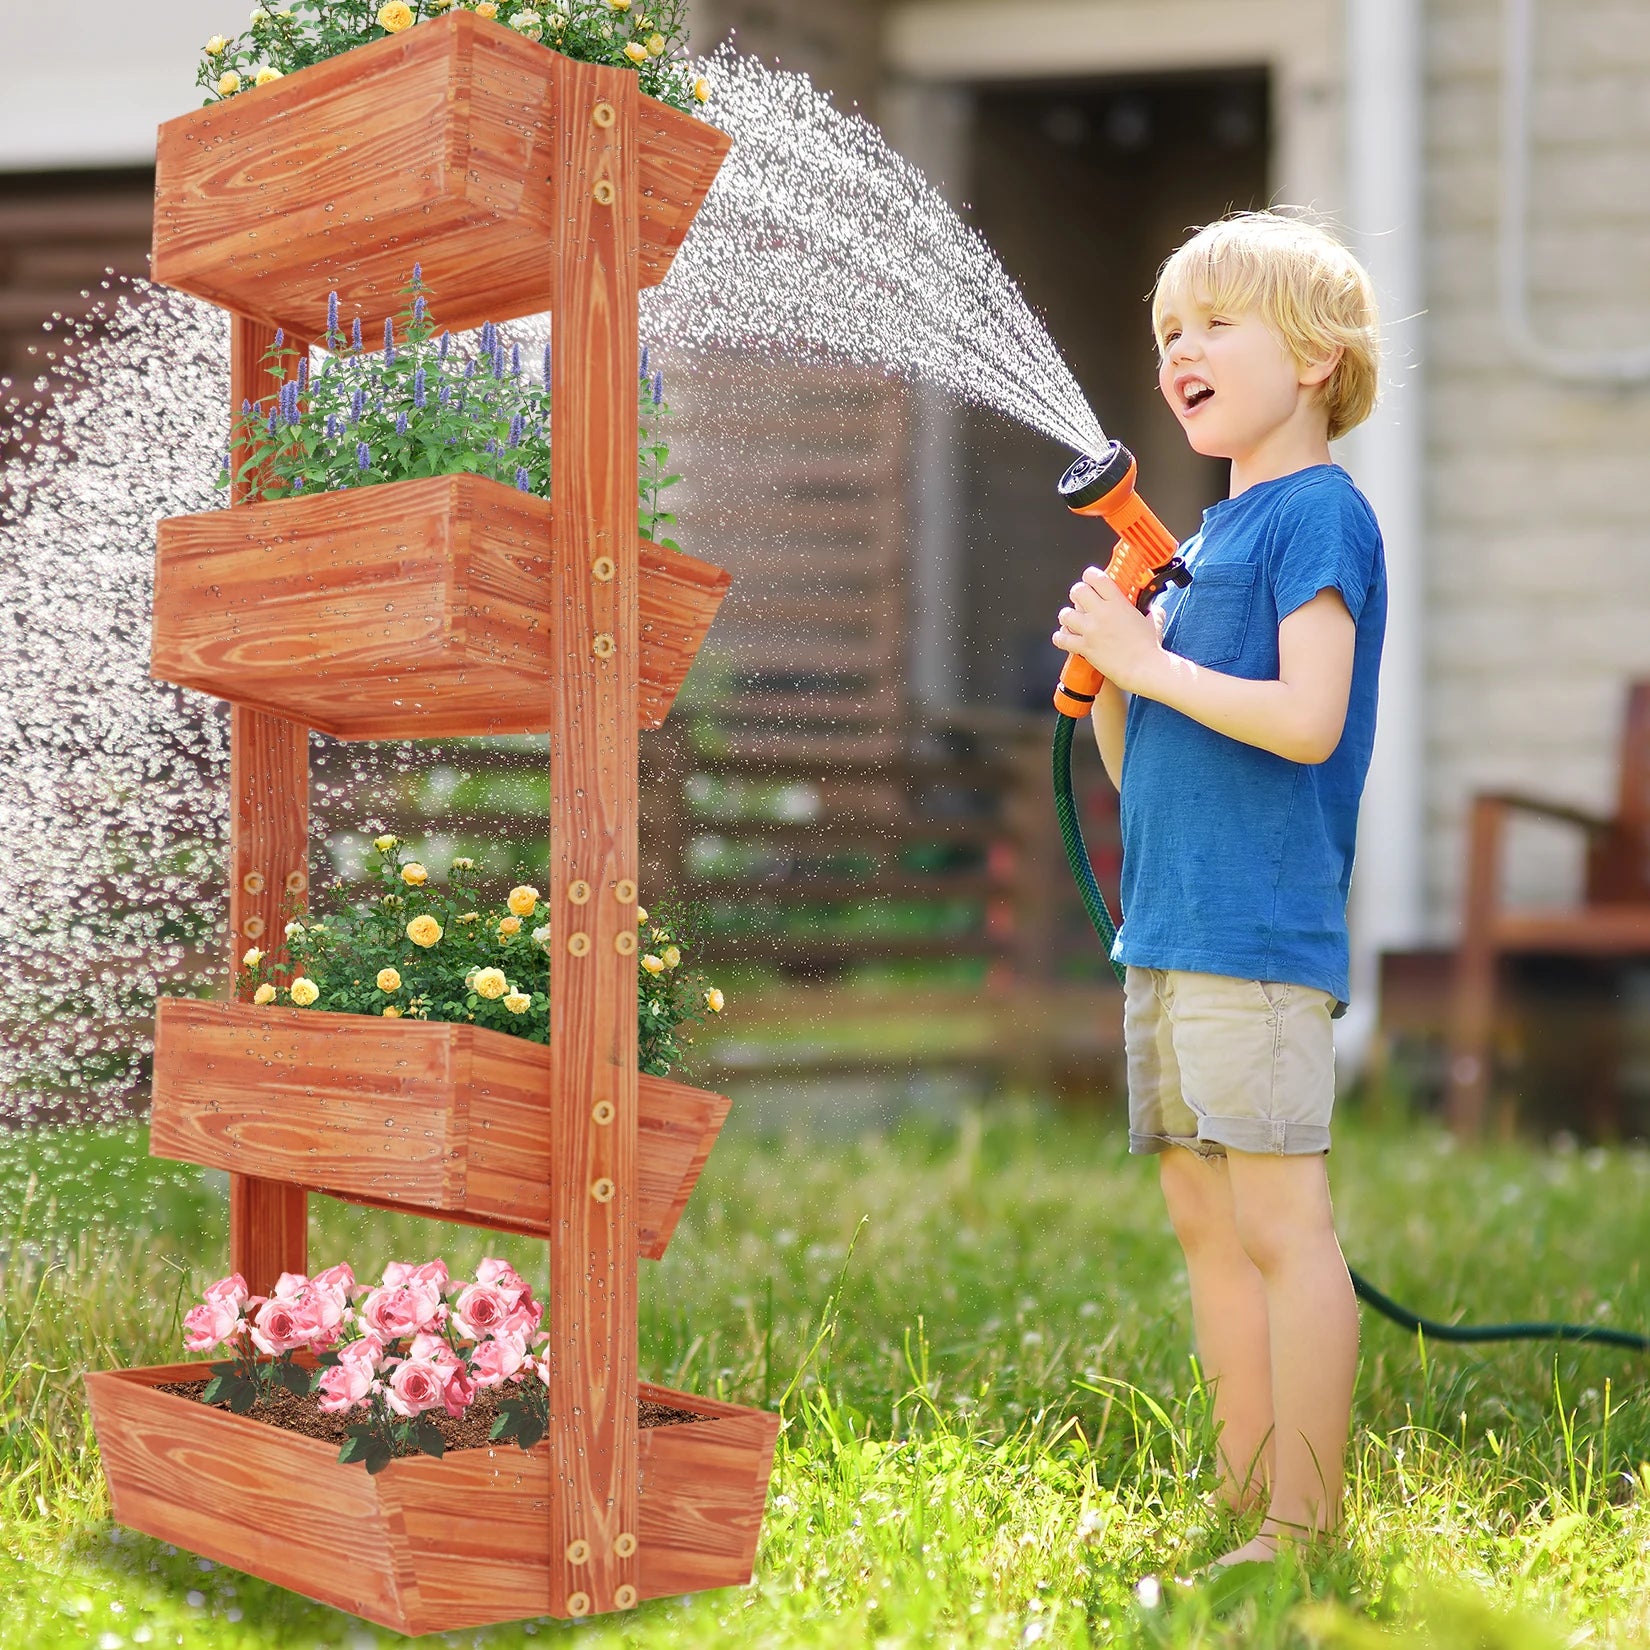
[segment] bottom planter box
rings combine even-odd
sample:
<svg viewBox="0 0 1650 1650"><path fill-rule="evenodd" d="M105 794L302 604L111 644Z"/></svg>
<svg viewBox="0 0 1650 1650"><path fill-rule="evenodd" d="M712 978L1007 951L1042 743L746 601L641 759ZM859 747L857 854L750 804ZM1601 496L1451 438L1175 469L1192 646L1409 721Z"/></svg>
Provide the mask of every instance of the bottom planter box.
<svg viewBox="0 0 1650 1650"><path fill-rule="evenodd" d="M86 1375L90 1405L117 1522L408 1635L465 1628L546 1614L551 1604L547 1513L552 1481L548 1445L524 1453L512 1444L395 1461L377 1476L337 1461L335 1446L155 1389L160 1384L207 1378L206 1364L186 1363ZM642 1383L639 1395L692 1412L703 1419L639 1432L639 1594L645 1598L744 1584L751 1576L772 1465L778 1416Z"/></svg>
<svg viewBox="0 0 1650 1650"><path fill-rule="evenodd" d="M542 1236L548 1234L550 1067L548 1047L478 1027L168 997L158 1004L151 1121L153 1155L301 1186L359 1201ZM637 1220L639 1253L651 1259L662 1256L730 1107L726 1097L645 1075L639 1079Z"/></svg>

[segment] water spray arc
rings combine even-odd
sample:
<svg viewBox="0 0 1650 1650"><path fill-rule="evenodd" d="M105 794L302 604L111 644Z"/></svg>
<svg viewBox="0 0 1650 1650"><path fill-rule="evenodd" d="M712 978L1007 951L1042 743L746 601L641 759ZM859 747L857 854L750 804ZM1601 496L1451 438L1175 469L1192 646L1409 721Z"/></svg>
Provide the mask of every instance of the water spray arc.
<svg viewBox="0 0 1650 1650"><path fill-rule="evenodd" d="M1142 609L1169 584L1189 585L1196 575L1181 561L1175 539L1138 494L1135 458L1119 443L1111 441L1103 455L1077 458L1059 481L1058 493L1072 513L1102 518L1119 535L1105 572ZM1052 774L1057 824L1080 897L1120 985L1125 981L1125 966L1112 956L1117 928L1092 870L1075 802L1071 769L1073 735L1079 721L1089 715L1103 683L1099 671L1074 653L1064 666L1052 699L1056 714L1052 753ZM1449 1324L1423 1317L1391 1299L1353 1269L1348 1269L1355 1292L1367 1305L1408 1332L1420 1331L1433 1340L1456 1342L1547 1340L1598 1343L1650 1352L1650 1336L1594 1326L1549 1322L1522 1322L1478 1326Z"/></svg>

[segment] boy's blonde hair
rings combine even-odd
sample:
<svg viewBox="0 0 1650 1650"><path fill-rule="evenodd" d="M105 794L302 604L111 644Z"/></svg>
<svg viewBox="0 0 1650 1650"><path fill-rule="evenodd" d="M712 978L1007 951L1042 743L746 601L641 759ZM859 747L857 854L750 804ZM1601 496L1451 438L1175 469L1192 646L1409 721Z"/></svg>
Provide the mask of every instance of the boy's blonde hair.
<svg viewBox="0 0 1650 1650"><path fill-rule="evenodd" d="M1163 317L1188 297L1218 311L1257 311L1274 327L1300 362L1321 360L1337 345L1343 350L1339 362L1322 387L1330 440L1339 438L1369 416L1378 394L1379 354L1377 302L1369 276L1353 255L1323 227L1305 218L1272 211L1238 212L1201 228L1166 260L1159 272L1152 303L1153 328L1161 351L1164 340Z"/></svg>

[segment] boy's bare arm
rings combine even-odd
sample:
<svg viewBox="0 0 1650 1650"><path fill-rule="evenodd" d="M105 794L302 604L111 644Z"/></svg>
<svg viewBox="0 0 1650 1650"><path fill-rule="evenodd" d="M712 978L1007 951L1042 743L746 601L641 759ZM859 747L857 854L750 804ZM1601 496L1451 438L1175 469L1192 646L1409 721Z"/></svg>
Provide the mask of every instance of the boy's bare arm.
<svg viewBox="0 0 1650 1650"><path fill-rule="evenodd" d="M1120 791L1127 708L1127 697L1115 684L1108 680L1102 686L1091 715L1091 721L1102 761L1108 776L1116 789Z"/></svg>
<svg viewBox="0 0 1650 1650"><path fill-rule="evenodd" d="M1103 573L1092 569L1073 591L1074 606L1063 610L1055 645L1081 654L1121 689L1160 701L1221 733L1293 761L1314 764L1328 759L1340 741L1349 700L1356 633L1355 622L1337 590L1325 589L1290 615L1279 626L1279 677L1267 682L1229 676L1164 650L1151 619L1137 611Z"/></svg>

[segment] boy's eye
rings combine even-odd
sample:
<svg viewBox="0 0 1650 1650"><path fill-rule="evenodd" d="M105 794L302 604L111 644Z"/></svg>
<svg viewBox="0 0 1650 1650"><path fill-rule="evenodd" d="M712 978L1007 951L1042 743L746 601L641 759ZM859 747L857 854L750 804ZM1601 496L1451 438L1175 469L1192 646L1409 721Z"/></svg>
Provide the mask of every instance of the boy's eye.
<svg viewBox="0 0 1650 1650"><path fill-rule="evenodd" d="M1164 334L1163 339L1164 348L1170 345L1181 335L1178 329L1171 329Z"/></svg>

